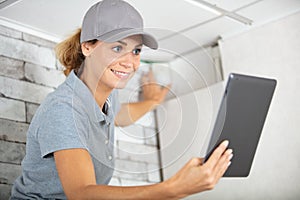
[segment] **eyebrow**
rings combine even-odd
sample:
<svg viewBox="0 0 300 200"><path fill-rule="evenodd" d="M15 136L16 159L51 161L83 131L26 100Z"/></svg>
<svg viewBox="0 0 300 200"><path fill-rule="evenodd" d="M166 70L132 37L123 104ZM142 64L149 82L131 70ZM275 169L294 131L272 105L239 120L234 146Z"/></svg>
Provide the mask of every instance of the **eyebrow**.
<svg viewBox="0 0 300 200"><path fill-rule="evenodd" d="M116 41L119 43L124 44L122 45L127 46L127 43L123 41ZM139 47L144 45L142 43L137 45L134 47Z"/></svg>

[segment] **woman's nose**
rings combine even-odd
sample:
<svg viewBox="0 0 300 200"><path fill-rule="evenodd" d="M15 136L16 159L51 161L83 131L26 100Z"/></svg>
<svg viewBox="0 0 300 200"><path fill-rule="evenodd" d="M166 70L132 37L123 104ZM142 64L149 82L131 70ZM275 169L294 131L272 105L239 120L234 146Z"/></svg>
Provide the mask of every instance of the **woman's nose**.
<svg viewBox="0 0 300 200"><path fill-rule="evenodd" d="M121 66L128 68L133 68L133 66L134 66L132 62L129 62L123 61L119 63L121 64Z"/></svg>
<svg viewBox="0 0 300 200"><path fill-rule="evenodd" d="M121 65L127 68L130 68L134 67L134 63L135 61L132 55L132 53L129 53L125 54L122 58L120 62Z"/></svg>

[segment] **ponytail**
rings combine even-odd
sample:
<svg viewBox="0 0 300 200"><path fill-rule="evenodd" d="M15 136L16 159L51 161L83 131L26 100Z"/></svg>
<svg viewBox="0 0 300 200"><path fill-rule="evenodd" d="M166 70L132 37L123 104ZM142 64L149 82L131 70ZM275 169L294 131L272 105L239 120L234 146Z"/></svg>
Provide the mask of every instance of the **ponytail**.
<svg viewBox="0 0 300 200"><path fill-rule="evenodd" d="M81 48L80 39L81 29L79 28L74 34L67 39L58 44L55 49L56 55L61 64L65 67L64 72L64 73L67 77L69 73L74 69L75 72L79 72L78 71L81 65L85 58L85 57L82 52Z"/></svg>

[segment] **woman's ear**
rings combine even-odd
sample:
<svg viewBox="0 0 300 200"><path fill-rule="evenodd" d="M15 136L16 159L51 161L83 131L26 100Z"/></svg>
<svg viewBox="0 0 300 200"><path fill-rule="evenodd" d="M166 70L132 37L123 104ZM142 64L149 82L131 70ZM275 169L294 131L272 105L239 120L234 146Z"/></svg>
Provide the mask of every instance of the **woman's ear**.
<svg viewBox="0 0 300 200"><path fill-rule="evenodd" d="M94 48L92 44L88 42L83 42L81 45L82 52L85 57L91 56L90 55L93 49Z"/></svg>

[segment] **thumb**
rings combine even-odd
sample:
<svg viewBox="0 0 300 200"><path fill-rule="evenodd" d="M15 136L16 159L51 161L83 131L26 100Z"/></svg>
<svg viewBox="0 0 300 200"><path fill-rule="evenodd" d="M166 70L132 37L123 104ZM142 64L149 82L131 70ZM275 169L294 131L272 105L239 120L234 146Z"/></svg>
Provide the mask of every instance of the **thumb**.
<svg viewBox="0 0 300 200"><path fill-rule="evenodd" d="M162 91L165 95L166 94L170 91L171 87L171 84L167 84L169 85L163 87Z"/></svg>
<svg viewBox="0 0 300 200"><path fill-rule="evenodd" d="M162 92L163 96L164 96L169 92L170 88L168 87L163 87Z"/></svg>

